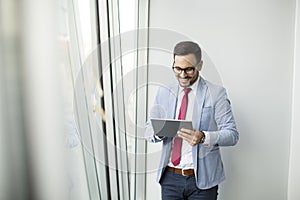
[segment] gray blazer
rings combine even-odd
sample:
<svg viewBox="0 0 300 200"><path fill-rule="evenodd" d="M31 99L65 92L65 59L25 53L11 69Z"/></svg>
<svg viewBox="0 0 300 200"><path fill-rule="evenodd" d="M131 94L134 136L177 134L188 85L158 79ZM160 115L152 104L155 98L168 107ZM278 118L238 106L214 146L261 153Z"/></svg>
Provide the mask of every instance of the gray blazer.
<svg viewBox="0 0 300 200"><path fill-rule="evenodd" d="M225 179L223 166L219 146L233 146L238 142L239 136L232 112L230 103L225 90L223 87L215 85L205 80L199 76L200 81L198 85L192 118L193 128L198 130L205 131L210 135L210 141L209 145L198 144L192 147L193 162L194 166L196 180L198 188L203 189L208 189L220 183ZM159 166L157 180L159 182L164 171L169 161L172 145L172 138L167 137L162 140L157 139L154 135L153 129L151 123L150 118L162 118L175 119L176 106L179 87L178 83L169 86L161 87L158 90L148 121L146 122L145 133L145 138L151 142L163 142L160 165Z"/></svg>

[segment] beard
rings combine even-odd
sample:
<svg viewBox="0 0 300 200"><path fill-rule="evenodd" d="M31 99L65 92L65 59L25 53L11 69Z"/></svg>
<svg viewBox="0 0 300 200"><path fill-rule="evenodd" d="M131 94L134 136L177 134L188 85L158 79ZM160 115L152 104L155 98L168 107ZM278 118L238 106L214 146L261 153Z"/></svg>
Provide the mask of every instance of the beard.
<svg viewBox="0 0 300 200"><path fill-rule="evenodd" d="M199 72L196 73L196 74L192 76L188 76L188 75L183 77L179 76L177 76L177 78L181 87L188 87L195 83L198 78L199 74Z"/></svg>

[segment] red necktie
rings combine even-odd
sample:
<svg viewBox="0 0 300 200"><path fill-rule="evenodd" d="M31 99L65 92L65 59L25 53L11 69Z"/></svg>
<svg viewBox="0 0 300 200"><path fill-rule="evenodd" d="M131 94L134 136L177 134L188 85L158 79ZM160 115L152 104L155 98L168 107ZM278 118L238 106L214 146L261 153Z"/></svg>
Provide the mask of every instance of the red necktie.
<svg viewBox="0 0 300 200"><path fill-rule="evenodd" d="M176 166L180 163L181 149L182 143L182 139L178 137L177 136L174 140L174 144L173 146L171 158L171 162L172 162L174 166ZM184 88L184 95L182 99L181 106L179 112L178 119L180 120L184 120L186 116L186 112L188 103L188 94L191 90L191 88Z"/></svg>

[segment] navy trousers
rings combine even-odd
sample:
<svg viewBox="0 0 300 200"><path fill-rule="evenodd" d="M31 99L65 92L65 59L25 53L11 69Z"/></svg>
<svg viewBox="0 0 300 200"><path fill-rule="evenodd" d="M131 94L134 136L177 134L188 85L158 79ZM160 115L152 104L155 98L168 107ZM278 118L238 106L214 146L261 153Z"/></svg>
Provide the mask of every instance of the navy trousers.
<svg viewBox="0 0 300 200"><path fill-rule="evenodd" d="M206 190L199 189L196 185L195 177L193 176L184 176L180 174L177 174L171 171L165 170L164 174L160 182L161 186L161 192L162 200L197 200L217 200L218 190L218 185L209 189L204 189Z"/></svg>

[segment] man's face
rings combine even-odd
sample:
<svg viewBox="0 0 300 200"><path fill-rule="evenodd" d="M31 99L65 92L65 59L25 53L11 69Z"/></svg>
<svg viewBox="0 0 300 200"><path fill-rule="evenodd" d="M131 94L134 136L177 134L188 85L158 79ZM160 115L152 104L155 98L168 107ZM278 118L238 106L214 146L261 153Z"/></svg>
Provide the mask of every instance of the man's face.
<svg viewBox="0 0 300 200"><path fill-rule="evenodd" d="M202 67L202 60L196 67L196 59L194 54L189 54L187 55L175 55L173 68L174 70L175 76L179 82L180 86L184 87L188 87L195 83L198 77L200 71ZM185 69L186 71L183 70Z"/></svg>

